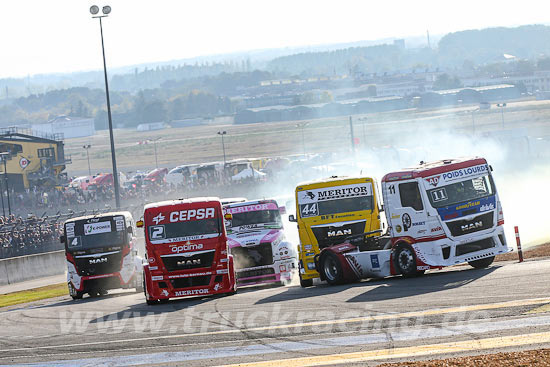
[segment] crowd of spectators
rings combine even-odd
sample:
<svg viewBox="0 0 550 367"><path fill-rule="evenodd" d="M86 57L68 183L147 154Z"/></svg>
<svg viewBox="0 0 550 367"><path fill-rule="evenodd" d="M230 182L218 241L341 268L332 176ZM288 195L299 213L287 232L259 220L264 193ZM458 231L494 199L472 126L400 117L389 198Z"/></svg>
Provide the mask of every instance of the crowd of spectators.
<svg viewBox="0 0 550 367"><path fill-rule="evenodd" d="M59 237L62 231L62 224L54 220L39 219L34 216L30 216L25 219L11 215L9 216L0 216L0 258L4 258L48 251L60 249Z"/></svg>

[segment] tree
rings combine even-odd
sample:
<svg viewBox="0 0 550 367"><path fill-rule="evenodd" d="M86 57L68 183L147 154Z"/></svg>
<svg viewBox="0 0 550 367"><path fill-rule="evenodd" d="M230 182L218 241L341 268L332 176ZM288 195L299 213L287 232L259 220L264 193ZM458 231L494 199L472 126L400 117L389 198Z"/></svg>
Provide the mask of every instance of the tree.
<svg viewBox="0 0 550 367"><path fill-rule="evenodd" d="M434 90L440 90L453 89L462 87L462 85L460 81L457 77L452 77L445 73L443 73L438 76L435 81L432 88Z"/></svg>

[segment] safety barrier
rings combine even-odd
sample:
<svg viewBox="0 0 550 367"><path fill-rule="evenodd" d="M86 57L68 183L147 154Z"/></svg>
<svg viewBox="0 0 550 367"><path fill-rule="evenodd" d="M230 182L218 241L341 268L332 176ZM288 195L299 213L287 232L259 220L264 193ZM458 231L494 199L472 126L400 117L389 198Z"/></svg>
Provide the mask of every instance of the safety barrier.
<svg viewBox="0 0 550 367"><path fill-rule="evenodd" d="M5 285L48 276L63 274L66 269L65 251L54 251L45 253L32 255L22 256L0 260L0 285Z"/></svg>

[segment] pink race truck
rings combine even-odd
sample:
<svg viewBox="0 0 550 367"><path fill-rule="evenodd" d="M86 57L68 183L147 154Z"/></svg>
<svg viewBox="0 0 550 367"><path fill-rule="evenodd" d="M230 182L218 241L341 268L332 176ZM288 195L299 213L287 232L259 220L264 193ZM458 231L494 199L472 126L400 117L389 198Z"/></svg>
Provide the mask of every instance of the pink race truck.
<svg viewBox="0 0 550 367"><path fill-rule="evenodd" d="M224 212L232 215L226 216L226 223L229 250L234 259L236 271L237 285L252 285L268 283L278 283L282 285L290 282L297 267L297 254L294 246L286 240L281 215L285 207L279 207L275 200L252 201L238 202L224 205Z"/></svg>

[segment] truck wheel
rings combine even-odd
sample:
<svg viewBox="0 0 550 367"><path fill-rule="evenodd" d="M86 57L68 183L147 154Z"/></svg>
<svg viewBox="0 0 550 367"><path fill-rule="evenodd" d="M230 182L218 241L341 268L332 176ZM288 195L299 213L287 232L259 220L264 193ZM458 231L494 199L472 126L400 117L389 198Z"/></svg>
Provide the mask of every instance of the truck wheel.
<svg viewBox="0 0 550 367"><path fill-rule="evenodd" d="M416 256L414 251L412 247L408 245L404 244L398 246L395 252L395 258L394 260L396 268L401 274L403 277L407 278L414 277L418 275L417 271Z"/></svg>
<svg viewBox="0 0 550 367"><path fill-rule="evenodd" d="M313 284L313 279L302 279L301 275L300 277L300 286L303 288L311 287Z"/></svg>
<svg viewBox="0 0 550 367"><path fill-rule="evenodd" d="M343 280L343 272L342 267L339 260L337 256L329 252L328 252L321 258L320 270L322 271L325 278L330 285L342 284Z"/></svg>
<svg viewBox="0 0 550 367"><path fill-rule="evenodd" d="M143 284L142 286L147 305L154 305L158 304L158 300L150 300L148 297L148 295L145 282L145 276L143 276L143 280L142 284Z"/></svg>
<svg viewBox="0 0 550 367"><path fill-rule="evenodd" d="M495 256L491 256L493 257L489 257L481 259L468 262L469 265L477 269L480 269L489 267L493 262L495 258Z"/></svg>
<svg viewBox="0 0 550 367"><path fill-rule="evenodd" d="M72 298L74 300L78 299L82 299L84 292L77 291L74 287L70 281L68 284L69 294Z"/></svg>

